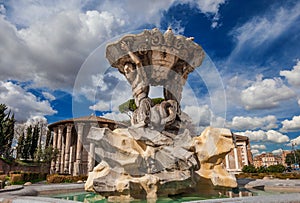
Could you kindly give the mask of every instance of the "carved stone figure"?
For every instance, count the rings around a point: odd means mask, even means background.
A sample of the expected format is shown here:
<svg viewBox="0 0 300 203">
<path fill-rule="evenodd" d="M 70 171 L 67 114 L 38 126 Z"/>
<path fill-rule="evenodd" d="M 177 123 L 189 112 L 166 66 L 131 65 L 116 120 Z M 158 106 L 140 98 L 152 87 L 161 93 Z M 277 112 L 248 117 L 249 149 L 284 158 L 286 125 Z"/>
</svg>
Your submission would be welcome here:
<svg viewBox="0 0 300 203">
<path fill-rule="evenodd" d="M 152 108 L 159 108 L 151 106 L 151 101 L 148 96 L 150 86 L 162 86 L 165 101 L 172 100 L 177 103 L 176 112 L 176 118 L 180 118 L 181 111 L 180 104 L 183 86 L 187 79 L 189 73 L 193 71 L 196 67 L 200 66 L 204 57 L 204 52 L 200 46 L 193 42 L 192 38 L 186 38 L 182 36 L 175 36 L 170 28 L 163 34 L 158 29 L 154 29 L 150 31 L 146 30 L 143 33 L 135 35 L 127 35 L 118 41 L 107 46 L 106 56 L 112 66 L 118 68 L 121 73 L 125 75 L 132 87 L 132 93 L 138 110 L 133 113 L 132 124 L 140 126 L 147 126 L 151 123 L 155 125 L 164 122 L 157 121 L 157 115 L 151 116 Z M 171 121 L 165 122 L 168 126 L 172 126 Z M 176 119 L 172 119 L 175 126 Z M 161 109 L 165 109 L 162 105 Z"/>
</svg>

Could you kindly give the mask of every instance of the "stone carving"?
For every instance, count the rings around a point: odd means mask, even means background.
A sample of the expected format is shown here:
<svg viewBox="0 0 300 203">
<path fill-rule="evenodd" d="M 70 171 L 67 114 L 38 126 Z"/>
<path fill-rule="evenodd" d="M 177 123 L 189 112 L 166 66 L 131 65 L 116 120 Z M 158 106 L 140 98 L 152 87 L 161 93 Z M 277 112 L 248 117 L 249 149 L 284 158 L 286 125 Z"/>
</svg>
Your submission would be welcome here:
<svg viewBox="0 0 300 203">
<path fill-rule="evenodd" d="M 173 114 L 167 120 L 163 121 L 170 126 L 176 119 L 169 120 L 173 117 L 179 116 L 181 112 L 180 105 L 182 90 L 189 73 L 193 71 L 196 67 L 200 66 L 204 57 L 204 52 L 201 47 L 192 41 L 192 38 L 186 38 L 183 36 L 175 36 L 170 28 L 163 34 L 158 29 L 146 30 L 143 33 L 135 35 L 127 35 L 118 41 L 107 46 L 106 52 L 106 56 L 112 67 L 116 67 L 128 80 L 132 87 L 132 91 L 137 109 L 133 114 L 132 125 L 147 126 L 151 123 L 156 127 L 160 121 L 157 120 L 158 113 L 151 117 L 152 108 L 151 101 L 148 96 L 150 85 L 156 86 L 159 85 L 164 87 L 164 97 L 168 104 L 172 104 L 172 108 L 164 108 L 165 103 L 161 104 L 161 107 L 154 107 L 160 109 L 159 113 L 166 115 Z M 173 112 L 174 106 L 177 112 Z M 175 101 L 177 107 L 174 105 Z M 163 112 L 160 110 L 166 110 Z"/>
<path fill-rule="evenodd" d="M 132 198 L 155 199 L 159 196 L 172 195 L 191 191 L 199 192 L 202 184 L 207 181 L 216 186 L 237 187 L 235 177 L 228 174 L 222 164 L 226 154 L 234 147 L 230 130 L 209 127 L 199 136 L 195 135 L 191 120 L 188 115 L 181 110 L 180 104 L 183 86 L 187 80 L 188 74 L 201 65 L 204 55 L 202 48 L 194 42 L 192 38 L 187 38 L 183 36 L 175 36 L 170 28 L 163 35 L 158 29 L 146 30 L 142 34 L 127 35 L 115 43 L 109 44 L 106 49 L 106 56 L 111 65 L 119 70 L 125 76 L 132 87 L 132 94 L 137 108 L 132 115 L 132 125 L 127 128 L 119 128 L 112 131 L 107 128 L 91 127 L 87 139 L 94 144 L 95 152 L 102 162 L 91 171 L 85 186 L 86 190 L 95 191 L 112 200 L 131 200 Z M 164 100 L 159 104 L 154 105 L 148 95 L 150 87 L 158 85 L 163 86 Z"/>
</svg>

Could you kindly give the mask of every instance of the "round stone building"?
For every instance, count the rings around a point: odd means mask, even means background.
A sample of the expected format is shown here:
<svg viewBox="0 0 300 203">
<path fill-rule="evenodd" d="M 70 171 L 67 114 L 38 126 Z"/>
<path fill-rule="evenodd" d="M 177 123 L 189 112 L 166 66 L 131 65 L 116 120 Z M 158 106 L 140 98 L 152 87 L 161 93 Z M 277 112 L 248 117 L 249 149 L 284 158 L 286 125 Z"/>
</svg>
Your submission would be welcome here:
<svg viewBox="0 0 300 203">
<path fill-rule="evenodd" d="M 77 175 L 88 174 L 88 172 L 92 171 L 98 159 L 95 156 L 95 146 L 87 140 L 87 136 L 91 127 L 109 128 L 111 130 L 118 128 L 126 127 L 126 125 L 112 120 L 92 115 L 88 116 L 71 119 L 63 120 L 53 123 L 48 126 L 49 130 L 53 133 L 53 141 L 52 145 L 54 149 L 57 149 L 57 154 L 56 159 L 51 162 L 50 174 L 58 173 L 65 174 Z"/>
</svg>

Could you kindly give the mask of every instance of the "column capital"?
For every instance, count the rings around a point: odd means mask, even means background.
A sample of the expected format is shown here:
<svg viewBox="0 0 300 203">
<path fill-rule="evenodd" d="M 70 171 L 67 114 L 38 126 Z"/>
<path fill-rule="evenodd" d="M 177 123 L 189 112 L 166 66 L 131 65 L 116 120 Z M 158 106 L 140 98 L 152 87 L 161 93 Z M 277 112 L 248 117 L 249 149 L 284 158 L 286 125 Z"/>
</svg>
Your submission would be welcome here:
<svg viewBox="0 0 300 203">
<path fill-rule="evenodd" d="M 66 127 L 67 127 L 67 131 L 71 132 L 72 128 L 73 128 L 74 124 L 67 124 Z"/>
<path fill-rule="evenodd" d="M 58 125 L 58 130 L 63 130 L 65 127 L 65 125 L 61 124 L 62 125 Z"/>
<path fill-rule="evenodd" d="M 57 132 L 58 128 L 59 127 L 53 127 L 52 130 L 53 132 Z"/>
</svg>

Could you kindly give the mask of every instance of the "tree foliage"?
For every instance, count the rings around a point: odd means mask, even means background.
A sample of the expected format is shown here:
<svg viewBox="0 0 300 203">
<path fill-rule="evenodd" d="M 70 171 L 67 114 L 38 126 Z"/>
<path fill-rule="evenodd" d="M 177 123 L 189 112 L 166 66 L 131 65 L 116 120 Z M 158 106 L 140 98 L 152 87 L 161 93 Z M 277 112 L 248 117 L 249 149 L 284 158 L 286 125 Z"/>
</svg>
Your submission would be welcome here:
<svg viewBox="0 0 300 203">
<path fill-rule="evenodd" d="M 17 157 L 15 158 L 19 159 L 22 158 L 23 154 L 24 147 L 25 141 L 25 135 L 23 131 L 22 133 L 19 137 L 18 140 L 17 153 Z"/>
<path fill-rule="evenodd" d="M 136 104 L 135 103 L 134 99 L 131 99 L 129 100 L 124 103 L 120 105 L 119 106 L 119 111 L 122 113 L 132 112 L 136 110 L 137 108 Z M 160 103 L 165 100 L 162 98 L 153 98 L 152 100 L 151 98 L 152 104 L 153 105 L 160 104 Z"/>
<path fill-rule="evenodd" d="M 38 148 L 38 144 L 40 133 L 39 124 L 36 124 L 33 129 L 31 142 L 30 149 L 30 154 L 31 158 L 34 158 L 34 155 Z"/>
<path fill-rule="evenodd" d="M 32 141 L 32 126 L 30 125 L 27 129 L 26 137 L 25 140 L 23 149 L 22 158 L 26 160 L 30 158 L 30 152 Z"/>
<path fill-rule="evenodd" d="M 287 165 L 289 165 L 297 163 L 299 164 L 300 160 L 300 149 L 296 150 L 295 151 L 288 154 L 287 153 L 286 159 L 285 161 Z"/>
<path fill-rule="evenodd" d="M 283 165 L 279 164 L 277 165 L 272 165 L 267 168 L 267 171 L 271 173 L 281 173 L 285 171 L 285 167 Z"/>
<path fill-rule="evenodd" d="M 15 122 L 14 115 L 10 115 L 11 112 L 6 113 L 7 109 L 7 106 L 4 104 L 0 104 L 0 148 L 0 156 L 5 157 L 3 158 L 8 158 L 11 156 L 12 150 L 12 143 L 14 135 L 14 128 Z"/>
<path fill-rule="evenodd" d="M 247 173 L 256 173 L 257 171 L 257 170 L 254 165 L 246 165 L 242 168 L 242 172 Z"/>
</svg>

